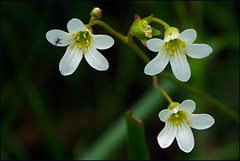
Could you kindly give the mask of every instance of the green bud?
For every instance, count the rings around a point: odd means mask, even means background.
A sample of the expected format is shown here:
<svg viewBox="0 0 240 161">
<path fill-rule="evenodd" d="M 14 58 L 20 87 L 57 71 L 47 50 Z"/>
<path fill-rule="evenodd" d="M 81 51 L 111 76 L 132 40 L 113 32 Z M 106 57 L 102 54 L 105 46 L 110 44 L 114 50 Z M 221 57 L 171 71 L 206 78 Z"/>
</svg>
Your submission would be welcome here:
<svg viewBox="0 0 240 161">
<path fill-rule="evenodd" d="M 164 34 L 164 41 L 167 41 L 172 40 L 180 34 L 179 30 L 177 28 L 173 27 L 169 27 L 169 29 L 168 27 Z"/>
<path fill-rule="evenodd" d="M 161 31 L 157 30 L 150 26 L 150 23 L 152 20 L 153 15 L 148 16 L 148 17 L 142 19 L 137 15 L 135 15 L 135 20 L 132 26 L 131 33 L 132 36 L 136 36 L 143 44 L 144 45 L 145 45 L 147 40 L 149 39 L 147 38 L 152 38 L 152 36 L 156 35 L 160 35 L 161 33 Z"/>
<path fill-rule="evenodd" d="M 103 10 L 97 7 L 94 7 L 92 11 L 91 10 L 90 15 L 95 19 L 100 19 L 101 17 L 102 11 Z"/>
<path fill-rule="evenodd" d="M 180 105 L 181 104 L 177 102 L 173 102 L 169 104 L 168 109 L 174 111 L 172 112 L 177 112 Z"/>
</svg>

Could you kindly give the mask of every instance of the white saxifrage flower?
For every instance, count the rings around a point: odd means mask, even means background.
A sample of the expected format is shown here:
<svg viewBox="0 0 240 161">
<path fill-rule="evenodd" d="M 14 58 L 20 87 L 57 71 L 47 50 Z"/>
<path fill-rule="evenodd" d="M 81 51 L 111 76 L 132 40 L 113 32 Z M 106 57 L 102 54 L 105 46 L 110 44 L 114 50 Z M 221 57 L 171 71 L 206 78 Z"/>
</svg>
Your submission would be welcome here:
<svg viewBox="0 0 240 161">
<path fill-rule="evenodd" d="M 145 66 L 144 73 L 148 75 L 154 75 L 158 74 L 164 70 L 164 69 L 167 65 L 169 61 L 173 72 L 176 78 L 181 81 L 184 82 L 188 81 L 191 75 L 190 67 L 189 66 L 186 55 L 193 58 L 198 58 L 198 59 L 206 57 L 213 51 L 211 47 L 209 45 L 203 44 L 193 44 L 197 36 L 196 30 L 192 29 L 187 29 L 181 33 L 180 34 L 178 29 L 173 27 L 171 27 L 166 30 L 164 37 L 164 41 L 158 38 L 154 38 L 150 39 L 146 42 L 147 48 L 154 52 L 158 52 L 158 55 Z"/>
<path fill-rule="evenodd" d="M 65 47 L 63 46 L 68 46 L 66 51 L 60 62 L 59 67 L 61 74 L 65 76 L 71 74 L 75 71 L 79 64 L 83 56 L 84 56 L 89 65 L 95 69 L 101 71 L 107 70 L 109 67 L 108 60 L 96 49 L 107 49 L 111 47 L 114 43 L 114 39 L 107 35 L 93 35 L 84 25 L 81 20 L 74 18 L 68 22 L 67 27 L 69 33 L 65 32 L 61 30 L 54 29 L 47 32 L 46 35 L 47 40 L 52 44 L 56 46 Z"/>
<path fill-rule="evenodd" d="M 202 130 L 202 129 L 206 129 L 210 127 L 214 124 L 215 121 L 213 117 L 207 114 L 192 114 L 192 113 L 195 109 L 196 105 L 194 101 L 192 100 L 185 100 L 180 104 L 175 102 L 170 104 L 170 105 L 167 109 L 163 110 L 159 113 L 159 117 L 161 121 L 165 122 L 165 126 L 162 131 L 158 134 L 157 140 L 161 148 L 166 148 L 170 146 L 176 137 L 177 143 L 180 149 L 185 152 L 187 153 L 191 152 L 194 146 L 194 137 L 191 128 Z"/>
</svg>

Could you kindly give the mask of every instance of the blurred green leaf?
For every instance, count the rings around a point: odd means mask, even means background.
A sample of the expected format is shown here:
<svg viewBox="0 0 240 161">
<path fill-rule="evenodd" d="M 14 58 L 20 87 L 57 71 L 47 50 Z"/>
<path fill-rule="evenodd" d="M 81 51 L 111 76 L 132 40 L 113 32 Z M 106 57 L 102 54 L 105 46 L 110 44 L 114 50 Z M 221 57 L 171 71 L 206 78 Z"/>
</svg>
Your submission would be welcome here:
<svg viewBox="0 0 240 161">
<path fill-rule="evenodd" d="M 127 143 L 129 159 L 134 160 L 149 160 L 149 155 L 145 137 L 144 128 L 144 127 L 143 123 L 139 120 L 138 120 L 133 117 L 133 113 L 131 111 L 127 111 L 125 114 L 126 123 L 127 133 Z"/>
</svg>

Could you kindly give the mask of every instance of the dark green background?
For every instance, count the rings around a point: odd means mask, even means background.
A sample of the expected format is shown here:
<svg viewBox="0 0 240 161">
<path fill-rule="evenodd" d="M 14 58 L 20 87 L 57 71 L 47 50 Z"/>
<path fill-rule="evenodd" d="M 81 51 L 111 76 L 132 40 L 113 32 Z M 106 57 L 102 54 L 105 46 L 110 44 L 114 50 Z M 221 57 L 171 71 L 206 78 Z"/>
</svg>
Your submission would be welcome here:
<svg viewBox="0 0 240 161">
<path fill-rule="evenodd" d="M 186 83 L 204 91 L 220 101 L 238 114 L 239 110 L 239 16 L 239 3 L 232 1 L 198 1 L 194 2 L 174 1 L 128 1 L 124 2 L 98 1 L 62 1 L 56 2 L 48 1 L 1 1 L 1 159 L 72 159 L 81 158 L 83 154 L 87 154 L 88 147 L 93 147 L 97 141 L 126 111 L 148 91 L 152 89 L 152 78 L 143 74 L 144 63 L 128 46 L 115 37 L 114 47 L 100 52 L 109 60 L 110 68 L 104 72 L 96 71 L 88 65 L 84 58 L 78 68 L 72 75 L 65 77 L 60 74 L 58 67 L 61 58 L 67 48 L 56 47 L 50 44 L 45 37 L 46 32 L 52 29 L 59 29 L 67 31 L 66 24 L 71 18 L 80 18 L 85 24 L 89 22 L 90 12 L 94 6 L 102 8 L 102 20 L 125 36 L 134 20 L 135 13 L 143 18 L 153 13 L 155 17 L 162 19 L 172 26 L 179 28 L 180 32 L 189 28 L 193 28 L 197 31 L 198 36 L 195 42 L 208 44 L 213 48 L 213 52 L 209 57 L 202 59 L 196 59 L 188 58 L 193 76 Z M 193 94 L 173 84 L 173 89 L 170 95 L 174 101 L 180 102 L 189 98 L 194 100 L 197 104 L 196 113 L 208 113 L 215 118 L 216 123 L 209 130 L 193 130 L 195 141 L 195 146 L 192 152 L 188 154 L 181 151 L 177 145 L 176 140 L 168 149 L 161 149 L 155 139 L 164 126 L 158 117 L 158 113 L 168 106 L 167 101 L 162 98 L 161 104 L 144 121 L 147 143 L 151 159 L 239 159 L 239 124 L 217 108 Z M 125 138 L 120 144 L 116 144 L 114 149 L 108 149 L 107 155 L 99 159 L 128 159 Z M 143 47 L 139 41 L 134 38 L 134 42 L 152 59 L 156 54 Z M 110 34 L 99 26 L 93 26 L 94 34 Z M 164 32 L 164 28 L 156 23 L 150 24 Z M 173 75 L 169 65 L 165 70 L 169 75 Z M 170 81 L 160 77 L 160 81 Z M 168 92 L 168 88 L 162 87 Z"/>
</svg>

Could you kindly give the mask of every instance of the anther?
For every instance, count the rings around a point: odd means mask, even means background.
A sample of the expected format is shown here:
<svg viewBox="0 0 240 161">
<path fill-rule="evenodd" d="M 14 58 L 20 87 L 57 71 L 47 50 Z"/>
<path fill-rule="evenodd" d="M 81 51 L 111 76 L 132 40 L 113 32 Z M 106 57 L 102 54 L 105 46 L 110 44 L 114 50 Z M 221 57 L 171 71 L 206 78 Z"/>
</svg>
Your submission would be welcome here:
<svg viewBox="0 0 240 161">
<path fill-rule="evenodd" d="M 80 43 L 78 46 L 79 49 L 82 49 L 82 45 Z"/>
<path fill-rule="evenodd" d="M 176 116 L 174 117 L 179 118 L 179 115 L 177 114 L 174 115 Z"/>
<path fill-rule="evenodd" d="M 86 47 L 88 47 L 90 43 L 89 44 L 89 40 L 86 40 Z"/>
<path fill-rule="evenodd" d="M 180 120 L 176 120 L 178 121 L 175 121 L 176 125 L 179 125 L 180 124 Z"/>
<path fill-rule="evenodd" d="M 175 52 L 176 48 L 175 46 L 171 48 L 173 49 L 171 50 L 174 50 Z"/>
<path fill-rule="evenodd" d="M 171 56 L 175 55 L 174 54 L 173 51 L 170 51 L 169 54 Z"/>
<path fill-rule="evenodd" d="M 169 115 L 168 120 L 171 120 L 172 118 L 172 116 L 170 116 Z"/>
<path fill-rule="evenodd" d="M 72 50 L 74 48 L 74 44 L 73 43 L 70 47 Z"/>
<path fill-rule="evenodd" d="M 189 125 L 190 125 L 190 121 L 187 121 L 186 124 Z"/>
<path fill-rule="evenodd" d="M 186 48 L 185 47 L 186 45 L 184 41 L 182 41 L 182 47 Z"/>
<path fill-rule="evenodd" d="M 182 53 L 185 55 L 188 53 L 184 50 Z"/>
<path fill-rule="evenodd" d="M 80 37 L 78 35 L 77 37 L 77 41 L 79 41 Z"/>
<path fill-rule="evenodd" d="M 183 115 L 186 115 L 186 111 L 181 111 Z"/>
<path fill-rule="evenodd" d="M 84 38 L 86 38 L 85 32 L 83 35 Z"/>
</svg>

